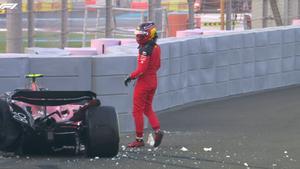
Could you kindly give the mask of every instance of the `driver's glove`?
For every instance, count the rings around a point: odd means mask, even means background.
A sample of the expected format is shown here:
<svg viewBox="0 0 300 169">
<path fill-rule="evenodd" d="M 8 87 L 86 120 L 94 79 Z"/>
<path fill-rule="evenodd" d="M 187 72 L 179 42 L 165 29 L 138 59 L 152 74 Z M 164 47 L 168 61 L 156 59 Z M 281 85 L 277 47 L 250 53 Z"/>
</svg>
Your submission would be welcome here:
<svg viewBox="0 0 300 169">
<path fill-rule="evenodd" d="M 131 81 L 132 80 L 129 75 L 125 78 L 124 82 L 125 86 L 129 86 L 128 85 Z"/>
</svg>

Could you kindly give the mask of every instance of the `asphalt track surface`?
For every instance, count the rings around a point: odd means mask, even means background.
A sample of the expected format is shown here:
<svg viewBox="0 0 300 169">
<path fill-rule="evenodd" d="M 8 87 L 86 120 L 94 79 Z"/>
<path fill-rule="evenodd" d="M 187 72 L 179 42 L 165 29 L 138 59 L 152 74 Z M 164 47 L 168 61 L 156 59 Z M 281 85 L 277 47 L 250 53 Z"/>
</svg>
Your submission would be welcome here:
<svg viewBox="0 0 300 169">
<path fill-rule="evenodd" d="M 133 133 L 122 133 L 120 151 L 117 157 L 107 159 L 91 158 L 87 158 L 83 156 L 57 155 L 33 156 L 24 156 L 24 157 L 4 155 L 0 153 L 0 169 L 97 169 L 101 168 L 106 169 L 162 169 L 166 168 L 173 169 L 283 169 L 300 169 L 300 87 L 291 87 L 262 93 L 232 98 L 224 100 L 205 103 L 195 103 L 160 113 L 161 124 L 166 133 L 162 144 L 158 149 L 154 149 L 149 146 L 135 150 L 126 149 L 124 145 L 135 138 Z"/>
</svg>

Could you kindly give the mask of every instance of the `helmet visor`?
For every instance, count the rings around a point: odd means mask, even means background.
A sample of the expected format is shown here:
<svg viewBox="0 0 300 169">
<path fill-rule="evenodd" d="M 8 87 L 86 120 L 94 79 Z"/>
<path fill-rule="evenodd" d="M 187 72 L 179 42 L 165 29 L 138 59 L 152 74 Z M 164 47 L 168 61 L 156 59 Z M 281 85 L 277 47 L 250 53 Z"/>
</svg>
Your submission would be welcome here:
<svg viewBox="0 0 300 169">
<path fill-rule="evenodd" d="M 143 31 L 139 30 L 135 30 L 134 34 L 137 35 L 142 35 L 147 36 L 148 34 L 148 32 Z"/>
</svg>

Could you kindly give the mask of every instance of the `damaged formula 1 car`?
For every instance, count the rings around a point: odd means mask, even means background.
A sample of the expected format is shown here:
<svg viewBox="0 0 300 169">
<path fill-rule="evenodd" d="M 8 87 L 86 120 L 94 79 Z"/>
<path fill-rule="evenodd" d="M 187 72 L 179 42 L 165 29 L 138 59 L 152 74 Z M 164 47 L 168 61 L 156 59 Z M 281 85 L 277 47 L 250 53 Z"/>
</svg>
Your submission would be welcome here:
<svg viewBox="0 0 300 169">
<path fill-rule="evenodd" d="M 36 82 L 36 79 L 43 76 L 42 74 L 29 74 L 26 77 L 31 79 L 30 87 L 26 89 L 18 89 L 12 92 L 8 92 L 1 96 L 0 103 L 0 151 L 13 152 L 20 154 L 37 153 L 46 153 L 54 152 L 65 149 L 75 154 L 84 153 L 88 156 L 111 157 L 117 155 L 119 148 L 119 128 L 117 115 L 114 108 L 109 106 L 101 106 L 100 100 L 97 99 L 96 94 L 90 91 L 51 91 L 39 88 Z"/>
</svg>

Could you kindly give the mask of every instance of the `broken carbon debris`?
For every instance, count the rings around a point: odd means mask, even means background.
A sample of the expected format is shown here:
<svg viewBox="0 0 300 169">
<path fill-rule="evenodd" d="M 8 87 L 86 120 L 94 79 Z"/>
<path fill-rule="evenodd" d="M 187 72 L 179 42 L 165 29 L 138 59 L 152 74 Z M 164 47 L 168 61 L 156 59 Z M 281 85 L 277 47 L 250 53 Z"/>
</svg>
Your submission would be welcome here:
<svg viewBox="0 0 300 169">
<path fill-rule="evenodd" d="M 180 150 L 184 152 L 188 151 L 188 149 L 184 147 L 183 146 Z"/>
<path fill-rule="evenodd" d="M 206 152 L 211 152 L 212 151 L 212 147 L 205 147 L 202 149 Z"/>
<path fill-rule="evenodd" d="M 154 146 L 154 139 L 152 133 L 149 133 L 147 141 L 147 144 L 151 145 L 149 146 Z"/>
<path fill-rule="evenodd" d="M 126 146 L 124 145 L 122 145 L 121 148 L 124 152 L 126 150 Z"/>
</svg>

